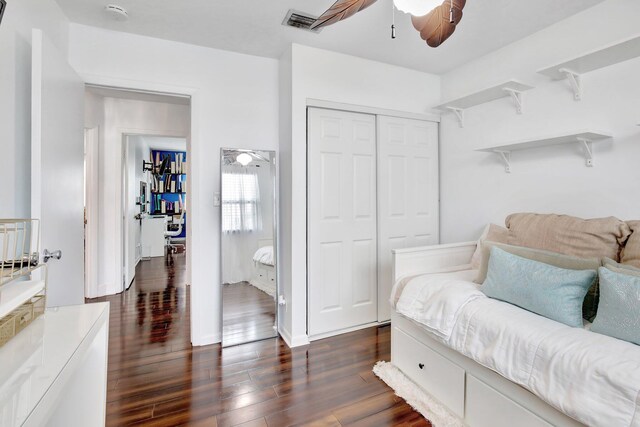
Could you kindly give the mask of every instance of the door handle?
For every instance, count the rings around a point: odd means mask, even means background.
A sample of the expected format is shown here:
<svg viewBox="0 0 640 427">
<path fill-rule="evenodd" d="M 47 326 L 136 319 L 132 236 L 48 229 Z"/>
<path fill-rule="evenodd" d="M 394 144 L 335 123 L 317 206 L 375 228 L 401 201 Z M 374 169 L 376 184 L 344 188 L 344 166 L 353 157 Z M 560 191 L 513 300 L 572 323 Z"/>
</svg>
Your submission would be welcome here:
<svg viewBox="0 0 640 427">
<path fill-rule="evenodd" d="M 48 249 L 44 249 L 43 254 L 43 259 L 44 263 L 47 263 L 50 259 L 54 258 L 52 259 L 60 260 L 62 256 L 62 251 L 60 250 L 56 250 L 52 252 L 51 253 Z"/>
</svg>

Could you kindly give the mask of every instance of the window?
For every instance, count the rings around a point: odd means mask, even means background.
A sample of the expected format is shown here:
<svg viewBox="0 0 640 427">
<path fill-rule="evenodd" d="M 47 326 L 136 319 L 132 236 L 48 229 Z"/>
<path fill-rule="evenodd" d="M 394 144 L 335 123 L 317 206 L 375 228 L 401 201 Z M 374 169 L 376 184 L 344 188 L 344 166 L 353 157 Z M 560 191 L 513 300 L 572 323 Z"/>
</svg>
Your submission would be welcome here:
<svg viewBox="0 0 640 427">
<path fill-rule="evenodd" d="M 259 191 L 258 178 L 255 173 L 245 172 L 224 172 L 222 175 L 222 230 L 226 233 L 257 231 L 260 227 L 259 220 Z"/>
</svg>

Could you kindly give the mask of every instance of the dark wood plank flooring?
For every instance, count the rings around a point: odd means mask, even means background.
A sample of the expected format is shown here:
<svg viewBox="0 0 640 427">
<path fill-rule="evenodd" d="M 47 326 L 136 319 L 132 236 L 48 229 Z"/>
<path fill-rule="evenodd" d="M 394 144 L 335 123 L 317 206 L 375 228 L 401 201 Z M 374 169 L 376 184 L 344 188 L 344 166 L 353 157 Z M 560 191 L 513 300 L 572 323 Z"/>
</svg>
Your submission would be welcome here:
<svg viewBox="0 0 640 427">
<path fill-rule="evenodd" d="M 179 255 L 173 267 L 166 267 L 162 258 L 140 263 L 137 269 L 136 279 L 129 290 L 121 294 L 87 301 L 111 301 L 107 403 L 107 426 L 139 425 L 158 426 L 278 426 L 300 425 L 323 426 L 429 426 L 428 422 L 395 395 L 385 384 L 375 377 L 371 370 L 376 361 L 390 359 L 390 327 L 372 328 L 315 342 L 305 347 L 290 349 L 278 338 L 223 349 L 220 345 L 191 348 L 189 334 L 189 288 L 185 286 L 186 273 L 183 255 Z"/>
<path fill-rule="evenodd" d="M 224 284 L 223 289 L 223 345 L 228 346 L 275 337 L 276 333 L 274 328 L 276 303 L 273 297 L 246 282 L 231 284 Z"/>
</svg>

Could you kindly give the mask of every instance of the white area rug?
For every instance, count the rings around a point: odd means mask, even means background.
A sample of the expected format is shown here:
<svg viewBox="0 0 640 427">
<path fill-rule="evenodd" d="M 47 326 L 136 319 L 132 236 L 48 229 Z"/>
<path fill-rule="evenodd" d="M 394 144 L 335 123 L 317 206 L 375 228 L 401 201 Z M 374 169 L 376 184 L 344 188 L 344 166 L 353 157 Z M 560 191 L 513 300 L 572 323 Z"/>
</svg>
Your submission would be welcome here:
<svg viewBox="0 0 640 427">
<path fill-rule="evenodd" d="M 431 422 L 434 427 L 464 427 L 465 423 L 452 413 L 434 398 L 420 388 L 408 378 L 398 369 L 389 362 L 380 361 L 373 367 L 373 372 L 390 387 L 394 390 L 395 394 L 403 399 L 413 408 Z"/>
<path fill-rule="evenodd" d="M 262 291 L 266 293 L 275 299 L 276 295 L 276 288 L 275 283 L 265 283 L 260 281 L 252 280 L 249 283 L 253 286 Z"/>
</svg>

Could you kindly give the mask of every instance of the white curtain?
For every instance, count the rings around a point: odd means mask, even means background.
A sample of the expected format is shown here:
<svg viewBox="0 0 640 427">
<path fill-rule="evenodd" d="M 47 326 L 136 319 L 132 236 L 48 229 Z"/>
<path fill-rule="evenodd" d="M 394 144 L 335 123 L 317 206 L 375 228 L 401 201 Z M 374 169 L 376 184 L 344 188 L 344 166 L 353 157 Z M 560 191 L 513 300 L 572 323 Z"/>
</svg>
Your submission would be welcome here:
<svg viewBox="0 0 640 427">
<path fill-rule="evenodd" d="M 255 167 L 244 167 L 237 165 L 223 166 L 222 181 L 222 241 L 223 283 L 235 283 L 243 281 L 248 281 L 252 278 L 254 267 L 252 257 L 257 248 L 257 241 L 262 223 L 260 201 L 260 191 L 258 177 Z"/>
<path fill-rule="evenodd" d="M 223 171 L 222 178 L 222 231 L 225 233 L 233 233 L 254 232 L 262 230 L 260 210 L 260 192 L 258 178 L 255 168 L 235 167 Z"/>
</svg>

